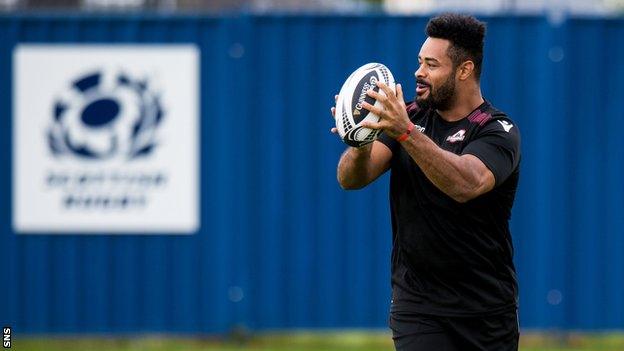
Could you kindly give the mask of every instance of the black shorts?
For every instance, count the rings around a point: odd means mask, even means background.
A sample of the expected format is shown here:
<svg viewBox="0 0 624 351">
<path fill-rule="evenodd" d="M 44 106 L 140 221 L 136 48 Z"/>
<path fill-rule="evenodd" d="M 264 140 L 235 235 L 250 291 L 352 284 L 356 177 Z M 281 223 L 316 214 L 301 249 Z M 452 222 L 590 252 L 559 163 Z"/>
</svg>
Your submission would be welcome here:
<svg viewBox="0 0 624 351">
<path fill-rule="evenodd" d="M 518 320 L 516 310 L 502 314 L 482 317 L 444 317 L 411 313 L 391 312 L 389 324 L 393 334 L 394 345 L 397 351 L 470 351 L 474 350 L 485 351 L 517 351 L 519 342 Z"/>
</svg>

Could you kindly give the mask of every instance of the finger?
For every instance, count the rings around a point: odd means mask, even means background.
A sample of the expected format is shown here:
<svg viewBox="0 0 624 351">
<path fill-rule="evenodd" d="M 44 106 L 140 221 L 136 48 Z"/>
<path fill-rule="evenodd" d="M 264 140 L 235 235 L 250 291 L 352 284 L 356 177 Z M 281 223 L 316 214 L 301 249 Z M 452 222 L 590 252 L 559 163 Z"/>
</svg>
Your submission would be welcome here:
<svg viewBox="0 0 624 351">
<path fill-rule="evenodd" d="M 373 98 L 378 101 L 379 101 L 383 103 L 386 101 L 387 101 L 387 97 L 377 92 L 372 89 L 370 89 L 367 91 L 367 95 Z"/>
<path fill-rule="evenodd" d="M 362 107 L 366 109 L 372 113 L 380 117 L 384 117 L 382 115 L 384 110 L 380 108 L 374 106 L 364 101 L 363 103 L 362 101 Z"/>
<path fill-rule="evenodd" d="M 395 94 L 390 87 L 385 84 L 384 82 L 379 81 L 378 80 L 377 85 L 389 98 L 395 96 Z"/>
<path fill-rule="evenodd" d="M 396 84 L 396 94 L 397 98 L 402 105 L 406 104 L 405 103 L 405 100 L 403 95 L 402 86 L 401 84 Z"/>
<path fill-rule="evenodd" d="M 335 95 L 335 102 L 337 102 L 339 95 Z"/>
<path fill-rule="evenodd" d="M 360 123 L 361 126 L 367 128 L 379 130 L 379 129 L 383 129 L 384 125 L 380 122 L 373 122 L 365 121 Z"/>
<path fill-rule="evenodd" d="M 336 127 L 334 127 L 330 129 L 330 132 L 334 134 L 337 134 L 338 132 Z"/>
<path fill-rule="evenodd" d="M 330 109 L 331 113 L 335 120 L 335 112 L 336 108 L 335 107 L 331 107 Z"/>
</svg>

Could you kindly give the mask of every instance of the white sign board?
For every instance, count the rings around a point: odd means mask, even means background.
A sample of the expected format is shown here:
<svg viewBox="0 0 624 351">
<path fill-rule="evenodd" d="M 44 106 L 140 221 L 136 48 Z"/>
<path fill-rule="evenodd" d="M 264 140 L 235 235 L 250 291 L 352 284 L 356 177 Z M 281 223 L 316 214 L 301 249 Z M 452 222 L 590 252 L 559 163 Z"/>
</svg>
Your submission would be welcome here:
<svg viewBox="0 0 624 351">
<path fill-rule="evenodd" d="M 13 65 L 13 225 L 17 233 L 195 233 L 199 226 L 199 84 L 199 50 L 191 45 L 34 45 L 18 45 L 14 50 Z"/>
</svg>

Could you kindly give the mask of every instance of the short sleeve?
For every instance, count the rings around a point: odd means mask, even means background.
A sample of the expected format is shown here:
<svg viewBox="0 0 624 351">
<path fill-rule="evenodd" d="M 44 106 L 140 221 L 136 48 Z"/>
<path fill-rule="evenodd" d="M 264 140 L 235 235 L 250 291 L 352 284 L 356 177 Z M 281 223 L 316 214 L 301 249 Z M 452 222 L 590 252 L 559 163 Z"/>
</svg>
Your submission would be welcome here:
<svg viewBox="0 0 624 351">
<path fill-rule="evenodd" d="M 517 126 L 510 119 L 504 118 L 497 118 L 488 122 L 467 145 L 462 152 L 462 154 L 470 154 L 479 158 L 488 168 L 493 174 L 495 178 L 495 186 L 499 186 L 509 177 L 519 164 L 521 155 L 520 146 L 520 134 Z"/>
<path fill-rule="evenodd" d="M 381 132 L 377 140 L 384 144 L 391 150 L 394 155 L 396 151 L 397 146 L 398 148 L 399 146 L 398 141 L 397 141 L 386 134 L 387 133 Z"/>
</svg>

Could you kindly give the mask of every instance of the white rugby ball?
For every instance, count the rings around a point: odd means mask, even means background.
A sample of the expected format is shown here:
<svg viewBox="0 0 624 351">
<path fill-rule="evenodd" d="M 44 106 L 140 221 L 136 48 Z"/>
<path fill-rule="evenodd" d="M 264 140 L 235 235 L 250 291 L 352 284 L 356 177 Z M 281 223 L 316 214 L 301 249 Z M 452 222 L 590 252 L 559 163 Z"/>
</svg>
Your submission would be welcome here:
<svg viewBox="0 0 624 351">
<path fill-rule="evenodd" d="M 344 142 L 350 146 L 359 147 L 373 142 L 378 136 L 381 131 L 367 128 L 361 126 L 362 122 L 366 121 L 379 122 L 379 117 L 362 107 L 362 102 L 366 102 L 376 107 L 382 107 L 382 103 L 367 95 L 367 91 L 371 89 L 385 95 L 384 91 L 377 86 L 377 82 L 381 80 L 395 92 L 395 83 L 393 75 L 385 65 L 378 63 L 369 63 L 360 67 L 349 76 L 341 88 L 336 104 L 335 119 L 337 131 Z"/>
</svg>

